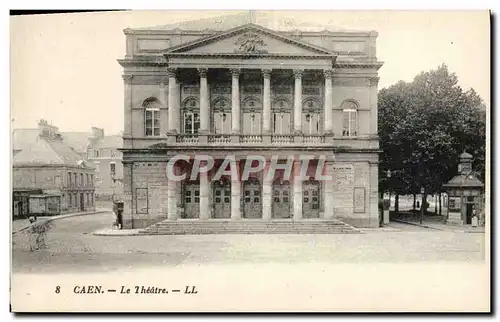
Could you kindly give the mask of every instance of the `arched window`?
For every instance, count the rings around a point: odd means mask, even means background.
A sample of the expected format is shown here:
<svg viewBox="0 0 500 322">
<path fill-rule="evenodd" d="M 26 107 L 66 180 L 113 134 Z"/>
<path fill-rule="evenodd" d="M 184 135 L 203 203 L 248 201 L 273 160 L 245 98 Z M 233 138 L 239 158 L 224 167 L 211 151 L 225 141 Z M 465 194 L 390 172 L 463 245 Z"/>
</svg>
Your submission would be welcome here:
<svg viewBox="0 0 500 322">
<path fill-rule="evenodd" d="M 212 106 L 213 104 L 214 116 L 214 133 L 219 134 L 229 134 L 231 131 L 231 103 L 227 98 L 219 97 L 213 101 Z"/>
<path fill-rule="evenodd" d="M 343 119 L 343 126 L 342 135 L 344 136 L 353 137 L 358 135 L 358 114 L 357 116 L 358 105 L 355 101 L 347 100 L 342 103 Z"/>
<path fill-rule="evenodd" d="M 243 113 L 243 133 L 248 134 L 261 134 L 261 120 L 262 104 L 260 100 L 254 97 L 249 97 L 244 100 L 242 105 Z"/>
<path fill-rule="evenodd" d="M 311 135 L 314 134 L 319 134 L 320 130 L 320 121 L 321 109 L 322 107 L 320 102 L 316 99 L 312 98 L 307 98 L 309 99 L 304 100 L 303 104 L 302 113 L 302 133 Z"/>
<path fill-rule="evenodd" d="M 191 97 L 184 100 L 183 105 L 183 133 L 188 134 L 197 134 L 200 127 L 200 116 L 199 111 L 200 109 L 199 102 L 195 97 Z"/>
<path fill-rule="evenodd" d="M 143 101 L 142 107 L 144 108 L 145 132 L 145 136 L 160 136 L 160 103 L 155 97 L 150 97 Z"/>
<path fill-rule="evenodd" d="M 287 99 L 281 98 L 277 98 L 272 104 L 272 127 L 273 133 L 278 134 L 289 134 L 291 131 L 291 103 Z"/>
</svg>

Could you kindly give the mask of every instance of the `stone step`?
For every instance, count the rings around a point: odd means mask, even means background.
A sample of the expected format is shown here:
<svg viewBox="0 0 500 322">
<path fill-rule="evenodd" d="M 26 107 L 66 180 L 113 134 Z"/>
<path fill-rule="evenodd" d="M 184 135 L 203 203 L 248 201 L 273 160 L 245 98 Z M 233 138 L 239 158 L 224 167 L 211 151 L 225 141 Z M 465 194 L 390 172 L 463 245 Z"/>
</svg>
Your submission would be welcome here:
<svg viewBox="0 0 500 322">
<path fill-rule="evenodd" d="M 332 234 L 361 233 L 358 230 L 338 220 L 328 220 L 324 221 L 318 220 L 292 222 L 288 221 L 264 221 L 254 220 L 248 221 L 244 220 L 232 221 L 207 220 L 171 221 L 165 220 L 140 231 L 141 234 L 175 235 L 198 234 Z"/>
</svg>

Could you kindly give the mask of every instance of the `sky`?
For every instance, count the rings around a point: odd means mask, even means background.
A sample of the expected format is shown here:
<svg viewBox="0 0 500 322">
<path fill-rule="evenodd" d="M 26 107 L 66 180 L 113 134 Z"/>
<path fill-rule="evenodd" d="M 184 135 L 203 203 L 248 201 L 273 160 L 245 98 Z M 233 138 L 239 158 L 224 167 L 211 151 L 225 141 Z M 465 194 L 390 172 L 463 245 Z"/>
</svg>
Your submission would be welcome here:
<svg viewBox="0 0 500 322">
<path fill-rule="evenodd" d="M 116 60 L 125 56 L 125 36 L 122 29 L 171 24 L 176 22 L 214 17 L 241 12 L 213 11 L 131 11 L 97 13 L 17 16 L 10 19 L 11 89 L 10 87 L 12 128 L 35 128 L 39 119 L 44 118 L 64 131 L 89 131 L 92 126 L 103 127 L 107 134 L 119 133 L 123 127 L 123 92 L 122 68 Z M 483 11 L 283 11 L 276 14 L 290 17 L 298 23 L 328 25 L 328 29 L 375 30 L 379 33 L 377 41 L 377 58 L 385 63 L 379 71 L 379 90 L 401 80 L 410 81 L 421 71 L 429 71 L 444 63 L 458 76 L 460 86 L 465 89 L 474 88 L 489 108 L 490 104 L 490 39 L 489 12 Z"/>
</svg>

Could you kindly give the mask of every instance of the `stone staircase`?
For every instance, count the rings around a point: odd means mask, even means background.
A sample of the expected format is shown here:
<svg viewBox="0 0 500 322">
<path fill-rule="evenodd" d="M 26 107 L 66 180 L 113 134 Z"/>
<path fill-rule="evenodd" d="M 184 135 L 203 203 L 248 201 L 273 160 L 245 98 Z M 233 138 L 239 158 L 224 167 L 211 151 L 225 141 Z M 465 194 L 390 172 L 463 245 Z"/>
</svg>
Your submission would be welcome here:
<svg viewBox="0 0 500 322">
<path fill-rule="evenodd" d="M 334 234 L 361 233 L 361 231 L 347 224 L 335 219 L 329 220 L 318 220 L 311 219 L 299 221 L 283 220 L 274 220 L 268 221 L 248 219 L 234 220 L 229 220 L 213 219 L 209 220 L 187 219 L 183 219 L 175 221 L 165 220 L 139 231 L 139 234 L 148 235 L 159 235 L 212 234 Z"/>
</svg>

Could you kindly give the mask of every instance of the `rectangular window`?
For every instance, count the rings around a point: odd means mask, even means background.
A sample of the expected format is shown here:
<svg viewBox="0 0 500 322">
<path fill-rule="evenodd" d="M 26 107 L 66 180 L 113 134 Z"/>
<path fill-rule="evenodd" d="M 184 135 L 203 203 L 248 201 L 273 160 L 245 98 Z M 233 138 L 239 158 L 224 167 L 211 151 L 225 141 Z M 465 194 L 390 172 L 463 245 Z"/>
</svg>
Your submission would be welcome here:
<svg viewBox="0 0 500 322">
<path fill-rule="evenodd" d="M 246 134 L 261 134 L 261 114 L 259 113 L 249 112 L 245 112 L 243 115 L 243 133 Z"/>
<path fill-rule="evenodd" d="M 273 133 L 278 134 L 290 134 L 291 128 L 291 117 L 290 113 L 286 113 L 276 112 L 278 113 L 273 113 Z"/>
<path fill-rule="evenodd" d="M 117 155 L 117 151 L 115 150 L 111 150 L 111 157 L 116 157 Z"/>
<path fill-rule="evenodd" d="M 320 122 L 320 114 L 318 113 L 303 113 L 302 120 L 302 131 L 304 134 L 313 135 L 319 134 Z"/>
<path fill-rule="evenodd" d="M 216 112 L 214 115 L 214 133 L 219 134 L 227 134 L 231 133 L 231 115 L 230 113 L 220 112 Z"/>
<path fill-rule="evenodd" d="M 159 136 L 160 134 L 160 110 L 157 108 L 149 108 L 145 110 L 145 135 L 148 136 Z"/>
<path fill-rule="evenodd" d="M 100 151 L 97 149 L 95 149 L 94 152 L 94 157 L 99 157 L 100 155 Z"/>
<path fill-rule="evenodd" d="M 75 173 L 73 173 L 73 183 L 76 188 L 78 185 L 77 178 L 77 174 Z"/>
<path fill-rule="evenodd" d="M 110 162 L 110 174 L 112 178 L 115 177 L 116 173 L 116 165 L 113 161 L 111 164 Z"/>
<path fill-rule="evenodd" d="M 183 129 L 185 134 L 197 134 L 200 127 L 200 120 L 199 113 L 187 112 L 185 112 L 184 115 Z"/>
<path fill-rule="evenodd" d="M 358 127 L 357 120 L 357 112 L 358 111 L 349 109 L 350 110 L 344 110 L 343 113 L 343 131 L 342 135 L 345 136 L 357 136 Z"/>
<path fill-rule="evenodd" d="M 136 210 L 137 214 L 147 214 L 148 212 L 148 188 L 136 188 Z"/>
<path fill-rule="evenodd" d="M 67 175 L 67 181 L 68 187 L 72 186 L 72 179 L 71 172 L 68 172 Z"/>
<path fill-rule="evenodd" d="M 84 175 L 82 174 L 80 174 L 80 186 L 84 186 Z"/>
</svg>

